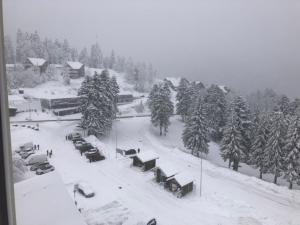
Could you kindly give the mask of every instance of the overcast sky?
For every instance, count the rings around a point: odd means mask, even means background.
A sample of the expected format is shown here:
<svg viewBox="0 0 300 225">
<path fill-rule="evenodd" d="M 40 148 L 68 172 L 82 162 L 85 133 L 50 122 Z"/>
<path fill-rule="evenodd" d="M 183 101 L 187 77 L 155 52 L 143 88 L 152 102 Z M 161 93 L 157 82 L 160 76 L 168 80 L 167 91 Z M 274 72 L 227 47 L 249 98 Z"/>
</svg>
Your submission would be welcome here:
<svg viewBox="0 0 300 225">
<path fill-rule="evenodd" d="M 142 61 L 151 62 L 163 76 L 183 76 L 188 78 L 202 81 L 207 84 L 214 82 L 227 85 L 246 92 L 260 88 L 270 87 L 293 96 L 300 96 L 300 41 L 300 0 L 294 0 L 4 0 L 4 12 L 5 32 L 11 36 L 15 35 L 17 28 L 21 28 L 25 31 L 38 31 L 42 37 L 47 36 L 60 39 L 67 38 L 71 44 L 79 48 L 89 45 L 98 40 L 103 50 L 107 52 L 113 49 L 120 55 L 133 57 L 134 61 Z"/>
</svg>

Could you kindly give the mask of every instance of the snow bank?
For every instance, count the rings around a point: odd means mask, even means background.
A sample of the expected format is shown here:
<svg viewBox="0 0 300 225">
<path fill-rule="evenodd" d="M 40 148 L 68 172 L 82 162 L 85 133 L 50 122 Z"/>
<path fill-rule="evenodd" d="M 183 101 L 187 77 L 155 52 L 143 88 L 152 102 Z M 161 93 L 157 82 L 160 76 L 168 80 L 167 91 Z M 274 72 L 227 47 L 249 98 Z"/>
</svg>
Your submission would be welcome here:
<svg viewBox="0 0 300 225">
<path fill-rule="evenodd" d="M 47 174 L 35 177 L 15 184 L 15 195 L 16 207 L 17 225 L 64 225 L 68 224 L 77 225 L 86 225 L 86 224 L 76 208 L 65 187 L 59 176 L 55 171 Z"/>
</svg>

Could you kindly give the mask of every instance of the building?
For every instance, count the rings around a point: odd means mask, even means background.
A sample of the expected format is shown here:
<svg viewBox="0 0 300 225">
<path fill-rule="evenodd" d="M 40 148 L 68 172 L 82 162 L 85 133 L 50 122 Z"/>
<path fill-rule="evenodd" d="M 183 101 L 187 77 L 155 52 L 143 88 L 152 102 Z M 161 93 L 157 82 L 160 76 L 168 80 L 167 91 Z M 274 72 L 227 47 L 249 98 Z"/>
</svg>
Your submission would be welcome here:
<svg viewBox="0 0 300 225">
<path fill-rule="evenodd" d="M 9 106 L 9 116 L 15 116 L 17 113 L 17 109 L 18 108 L 14 107 Z"/>
<path fill-rule="evenodd" d="M 129 94 L 122 94 L 118 95 L 118 102 L 119 104 L 124 103 L 126 103 L 133 102 L 134 98 L 133 95 Z"/>
<path fill-rule="evenodd" d="M 140 167 L 141 167 L 143 171 L 147 171 L 156 167 L 156 161 L 159 157 L 154 153 L 150 151 L 148 151 L 140 153 L 133 157 L 133 166 Z"/>
<path fill-rule="evenodd" d="M 166 180 L 166 188 L 173 192 L 178 196 L 176 197 L 182 197 L 193 190 L 193 187 L 194 183 L 192 178 L 187 174 L 183 173 L 179 173 Z"/>
<path fill-rule="evenodd" d="M 175 176 L 178 172 L 173 166 L 166 163 L 162 164 L 159 164 L 161 165 L 157 166 L 155 174 L 155 178 L 156 182 L 161 183 L 167 184 L 166 183 L 166 181 L 171 178 Z"/>
<path fill-rule="evenodd" d="M 79 112 L 78 107 L 79 107 L 81 98 L 77 96 L 73 96 L 75 97 L 61 98 L 53 98 L 55 99 L 47 98 L 41 98 L 40 101 L 42 109 L 45 109 L 52 110 L 54 114 L 58 116 L 62 116 L 74 114 Z"/>
<path fill-rule="evenodd" d="M 79 62 L 75 62 L 69 61 L 65 63 L 65 69 L 67 70 L 67 74 L 68 72 L 70 78 L 74 79 L 82 77 L 86 76 L 85 75 L 85 69 L 83 64 Z"/>
<path fill-rule="evenodd" d="M 24 63 L 24 68 L 27 69 L 31 68 L 35 71 L 41 73 L 39 74 L 44 73 L 45 73 L 48 66 L 48 62 L 45 59 L 41 58 L 27 58 Z"/>
<path fill-rule="evenodd" d="M 16 212 L 16 221 L 18 225 L 87 225 L 76 207 L 74 200 L 70 196 L 62 180 L 56 172 L 52 172 L 41 176 L 37 176 L 14 184 Z"/>
</svg>

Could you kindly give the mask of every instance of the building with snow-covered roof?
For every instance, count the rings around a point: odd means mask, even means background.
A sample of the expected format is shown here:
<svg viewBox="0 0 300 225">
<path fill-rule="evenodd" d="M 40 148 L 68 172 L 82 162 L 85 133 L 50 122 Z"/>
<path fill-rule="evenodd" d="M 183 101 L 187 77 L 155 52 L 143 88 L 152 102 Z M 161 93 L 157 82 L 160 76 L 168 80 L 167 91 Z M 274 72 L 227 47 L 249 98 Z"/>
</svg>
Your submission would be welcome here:
<svg viewBox="0 0 300 225">
<path fill-rule="evenodd" d="M 66 224 L 75 225 L 87 225 L 76 207 L 74 202 L 64 186 L 64 184 L 59 176 L 55 171 L 41 176 L 37 176 L 14 184 L 16 212 L 17 225 L 68 225 Z"/>
<path fill-rule="evenodd" d="M 35 71 L 38 71 L 40 74 L 45 72 L 48 66 L 48 62 L 45 59 L 41 58 L 33 58 L 30 57 L 26 58 L 26 59 L 24 63 L 24 68 L 27 69 L 31 68 Z"/>
<path fill-rule="evenodd" d="M 193 190 L 194 183 L 193 178 L 191 178 L 189 174 L 183 173 L 179 173 L 174 176 L 166 180 L 166 187 L 177 195 L 177 197 L 181 197 L 185 195 Z"/>
<path fill-rule="evenodd" d="M 164 183 L 169 179 L 179 173 L 178 172 L 173 166 L 168 163 L 164 163 L 157 166 L 155 176 L 158 183 L 162 182 Z"/>
<path fill-rule="evenodd" d="M 156 160 L 159 158 L 158 155 L 153 152 L 149 151 L 144 151 L 146 152 L 142 152 L 133 157 L 133 166 L 141 167 L 143 170 L 144 171 L 151 170 L 149 169 L 155 168 L 156 164 Z"/>
<path fill-rule="evenodd" d="M 85 75 L 85 73 L 84 64 L 80 63 L 81 62 L 67 61 L 65 64 L 65 68 L 67 71 L 70 77 L 70 78 L 74 79 L 78 78 L 86 76 Z"/>
</svg>

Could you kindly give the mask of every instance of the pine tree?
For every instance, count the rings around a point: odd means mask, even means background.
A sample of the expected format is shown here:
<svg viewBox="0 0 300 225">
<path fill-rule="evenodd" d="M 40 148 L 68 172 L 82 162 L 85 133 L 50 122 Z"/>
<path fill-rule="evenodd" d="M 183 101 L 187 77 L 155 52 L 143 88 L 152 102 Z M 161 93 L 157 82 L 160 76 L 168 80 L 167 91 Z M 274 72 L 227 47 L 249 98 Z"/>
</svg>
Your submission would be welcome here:
<svg viewBox="0 0 300 225">
<path fill-rule="evenodd" d="M 264 173 L 266 173 L 265 160 L 265 151 L 268 138 L 268 132 L 269 132 L 268 128 L 269 126 L 267 117 L 269 115 L 265 115 L 258 119 L 260 121 L 257 121 L 258 125 L 257 125 L 256 129 L 254 129 L 253 143 L 251 147 L 250 164 L 256 166 L 254 167 L 259 169 L 259 178 L 262 179 L 263 172 Z"/>
<path fill-rule="evenodd" d="M 282 112 L 274 112 L 271 116 L 270 127 L 270 131 L 268 139 L 266 146 L 264 161 L 267 171 L 274 174 L 274 181 L 275 185 L 277 182 L 277 178 L 281 175 L 284 170 L 284 163 L 285 153 L 283 149 L 284 145 L 284 141 L 286 134 L 286 122 L 284 116 Z"/>
<path fill-rule="evenodd" d="M 283 116 L 288 116 L 286 115 L 290 114 L 290 101 L 288 97 L 284 95 L 282 95 L 279 99 L 277 103 L 278 104 L 278 108 L 280 111 L 281 112 L 285 115 Z"/>
<path fill-rule="evenodd" d="M 115 116 L 117 112 L 118 111 L 117 107 L 118 99 L 119 90 L 119 86 L 118 84 L 115 76 L 112 76 L 111 81 L 110 79 L 111 85 L 112 94 L 113 98 L 114 112 Z"/>
<path fill-rule="evenodd" d="M 89 64 L 89 60 L 88 51 L 86 47 L 84 47 L 81 51 L 79 55 L 79 61 L 85 65 L 88 66 Z"/>
<path fill-rule="evenodd" d="M 183 132 L 182 137 L 184 145 L 186 148 L 191 150 L 193 155 L 200 156 L 200 153 L 204 153 L 207 154 L 209 150 L 208 147 L 208 141 L 209 143 L 207 125 L 205 119 L 205 113 L 202 105 L 204 105 L 200 97 L 197 102 L 195 104 L 194 110 L 191 116 L 187 122 L 185 126 L 185 128 Z"/>
<path fill-rule="evenodd" d="M 226 101 L 224 92 L 216 85 L 211 85 L 211 87 L 207 89 L 207 93 L 204 100 L 205 102 L 205 106 L 207 113 L 207 118 L 209 126 L 210 127 L 212 132 L 211 133 L 212 138 L 216 140 L 217 141 L 221 139 L 221 128 L 225 127 L 226 121 Z"/>
<path fill-rule="evenodd" d="M 91 48 L 90 55 L 89 66 L 95 68 L 102 68 L 103 66 L 103 56 L 99 45 L 98 44 L 97 42 L 96 44 L 92 45 Z"/>
<path fill-rule="evenodd" d="M 176 114 L 182 115 L 181 116 L 183 121 L 187 121 L 186 120 L 188 117 L 192 99 L 191 98 L 191 91 L 189 87 L 190 86 L 188 80 L 182 78 L 177 89 L 176 100 L 177 100 L 176 109 Z"/>
<path fill-rule="evenodd" d="M 288 130 L 287 135 L 285 141 L 284 149 L 286 156 L 284 163 L 286 168 L 285 169 L 284 175 L 285 179 L 289 182 L 289 188 L 292 189 L 294 183 L 300 182 L 300 116 L 298 115 L 292 117 L 288 127 Z"/>
<path fill-rule="evenodd" d="M 246 101 L 240 96 L 238 96 L 234 99 L 233 104 L 233 109 L 237 118 L 237 124 L 239 131 L 240 132 L 242 136 L 242 140 L 244 148 L 243 148 L 245 152 L 244 152 L 242 160 L 247 163 L 248 159 L 249 161 L 249 156 L 251 148 L 251 137 L 253 126 L 251 119 L 251 116 L 249 108 Z"/>
<path fill-rule="evenodd" d="M 231 113 L 227 121 L 226 127 L 225 128 L 223 137 L 221 143 L 221 155 L 224 160 L 225 161 L 229 160 L 229 168 L 231 167 L 231 163 L 233 163 L 233 170 L 238 171 L 240 161 L 244 156 L 245 148 L 242 134 L 239 128 L 239 124 L 238 120 L 239 120 L 234 110 L 231 110 Z"/>
<path fill-rule="evenodd" d="M 150 101 L 151 119 L 152 124 L 156 127 L 159 127 L 160 131 L 160 135 L 165 134 L 167 133 L 170 122 L 169 120 L 171 115 L 173 114 L 174 108 L 173 104 L 170 98 L 171 93 L 167 84 L 166 83 L 162 83 L 158 87 L 157 86 L 158 90 L 156 93 L 152 92 L 153 96 L 152 96 Z"/>
</svg>

